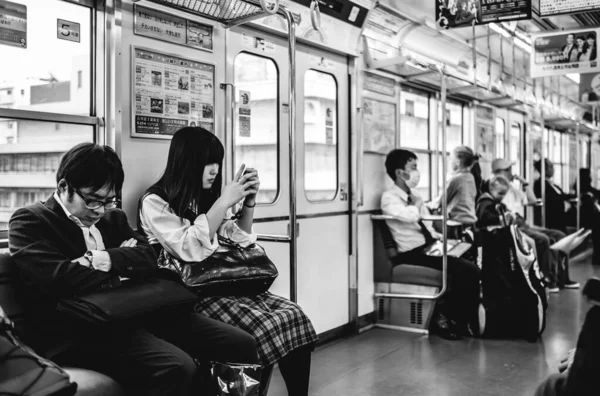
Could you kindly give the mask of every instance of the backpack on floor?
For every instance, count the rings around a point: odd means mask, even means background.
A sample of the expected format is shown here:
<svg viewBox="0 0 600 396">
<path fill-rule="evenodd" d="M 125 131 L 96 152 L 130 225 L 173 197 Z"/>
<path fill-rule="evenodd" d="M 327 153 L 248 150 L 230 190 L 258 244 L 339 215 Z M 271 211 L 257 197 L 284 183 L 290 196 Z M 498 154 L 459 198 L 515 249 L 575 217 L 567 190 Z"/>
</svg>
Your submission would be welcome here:
<svg viewBox="0 0 600 396">
<path fill-rule="evenodd" d="M 13 324 L 6 316 L 2 308 L 0 306 L 0 395 L 39 396 L 73 396 L 77 389 L 77 384 L 71 382 L 68 374 L 54 363 L 39 356 L 19 340 L 13 333 Z"/>
<path fill-rule="evenodd" d="M 482 300 L 479 311 L 480 321 L 480 334 L 485 337 L 516 337 L 534 341 L 539 337 L 545 328 L 547 303 L 546 294 L 534 253 L 533 247 L 528 245 L 516 225 L 511 225 L 480 233 L 480 255 Z"/>
</svg>

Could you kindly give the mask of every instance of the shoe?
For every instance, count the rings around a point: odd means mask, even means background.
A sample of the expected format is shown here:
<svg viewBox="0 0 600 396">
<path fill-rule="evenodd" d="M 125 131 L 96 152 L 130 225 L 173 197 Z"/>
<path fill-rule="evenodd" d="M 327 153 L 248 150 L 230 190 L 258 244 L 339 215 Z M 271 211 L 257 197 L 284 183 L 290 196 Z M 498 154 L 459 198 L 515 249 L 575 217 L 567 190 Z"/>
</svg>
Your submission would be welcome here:
<svg viewBox="0 0 600 396">
<path fill-rule="evenodd" d="M 558 293 L 560 289 L 559 288 L 556 284 L 557 283 L 551 283 L 548 287 L 548 292 L 553 293 Z"/>
<path fill-rule="evenodd" d="M 580 284 L 581 283 L 570 280 L 568 281 L 566 281 L 564 287 L 566 289 L 578 289 L 580 288 Z"/>
<path fill-rule="evenodd" d="M 460 340 L 461 338 L 457 331 L 456 326 L 453 322 L 449 320 L 443 315 L 439 314 L 438 318 L 433 326 L 432 325 L 431 333 L 439 336 L 447 340 Z"/>
</svg>

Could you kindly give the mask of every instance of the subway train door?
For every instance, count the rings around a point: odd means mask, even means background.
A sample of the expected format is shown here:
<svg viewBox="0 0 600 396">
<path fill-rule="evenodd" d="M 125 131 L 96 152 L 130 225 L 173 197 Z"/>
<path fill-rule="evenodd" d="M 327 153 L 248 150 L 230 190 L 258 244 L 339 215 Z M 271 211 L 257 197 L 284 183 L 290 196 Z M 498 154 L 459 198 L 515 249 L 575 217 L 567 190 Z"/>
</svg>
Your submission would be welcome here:
<svg viewBox="0 0 600 396">
<path fill-rule="evenodd" d="M 297 133 L 296 148 L 298 176 L 296 186 L 299 231 L 298 242 L 298 301 L 313 320 L 318 333 L 337 328 L 349 322 L 349 247 L 350 230 L 349 203 L 349 144 L 350 134 L 348 106 L 349 90 L 348 63 L 345 57 L 298 45 L 296 60 L 297 96 L 297 113 L 296 117 Z"/>
<path fill-rule="evenodd" d="M 348 67 L 345 59 L 298 46 L 296 54 L 296 154 L 297 260 L 296 285 L 290 283 L 290 243 L 260 241 L 277 266 L 280 275 L 270 290 L 274 293 L 289 298 L 292 290 L 296 290 L 297 300 L 312 320 L 318 333 L 342 326 L 348 322 L 348 259 L 349 255 L 348 152 L 349 131 L 347 106 L 348 96 Z M 226 111 L 230 113 L 227 130 L 228 181 L 242 163 L 258 170 L 261 180 L 261 190 L 255 215 L 255 231 L 260 235 L 287 235 L 289 225 L 289 103 L 289 64 L 287 40 L 243 27 L 227 30 L 227 83 L 222 88 L 227 90 Z"/>
<path fill-rule="evenodd" d="M 230 181 L 242 164 L 257 170 L 261 181 L 254 221 L 254 231 L 260 235 L 287 235 L 289 222 L 289 146 L 288 75 L 289 65 L 287 40 L 280 38 L 266 35 L 244 27 L 238 27 L 226 31 L 226 84 L 220 84 L 221 89 L 226 91 L 225 100 L 226 124 L 225 131 L 226 161 L 225 180 Z M 290 242 L 268 242 L 258 240 L 276 266 L 280 274 L 269 291 L 284 297 L 290 298 Z"/>
</svg>

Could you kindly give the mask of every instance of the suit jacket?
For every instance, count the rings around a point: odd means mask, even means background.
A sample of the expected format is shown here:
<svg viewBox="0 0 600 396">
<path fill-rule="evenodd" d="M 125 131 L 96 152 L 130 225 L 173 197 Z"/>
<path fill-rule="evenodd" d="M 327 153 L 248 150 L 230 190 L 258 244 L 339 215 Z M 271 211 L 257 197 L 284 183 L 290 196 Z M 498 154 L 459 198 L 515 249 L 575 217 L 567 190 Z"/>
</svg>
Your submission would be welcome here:
<svg viewBox="0 0 600 396">
<path fill-rule="evenodd" d="M 111 259 L 112 269 L 107 273 L 83 266 L 72 260 L 82 257 L 87 250 L 83 234 L 79 226 L 69 219 L 58 202 L 51 196 L 45 203 L 39 202 L 16 211 L 12 216 L 9 223 L 9 246 L 11 254 L 23 280 L 27 330 L 38 333 L 31 342 L 36 345 L 37 338 L 45 338 L 44 333 L 52 339 L 60 335 L 64 337 L 65 323 L 56 312 L 56 304 L 60 298 L 84 294 L 99 290 L 119 287 L 121 283 L 119 276 L 130 278 L 138 278 L 151 275 L 157 271 L 157 259 L 153 248 L 140 236 L 133 231 L 128 224 L 125 213 L 119 209 L 109 209 L 96 225 L 102 236 L 106 250 Z M 119 248 L 121 242 L 134 237 L 139 242 L 135 248 Z M 44 341 L 40 341 L 42 348 L 46 346 Z"/>
</svg>

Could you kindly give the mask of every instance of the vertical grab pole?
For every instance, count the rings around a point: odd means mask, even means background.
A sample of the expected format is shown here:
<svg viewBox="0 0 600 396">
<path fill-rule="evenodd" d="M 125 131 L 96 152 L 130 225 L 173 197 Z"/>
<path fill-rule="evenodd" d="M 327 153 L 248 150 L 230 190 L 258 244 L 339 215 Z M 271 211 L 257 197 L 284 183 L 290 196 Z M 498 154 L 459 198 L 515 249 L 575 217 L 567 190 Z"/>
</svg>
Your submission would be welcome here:
<svg viewBox="0 0 600 396">
<path fill-rule="evenodd" d="M 545 150 L 544 133 L 546 129 L 545 126 L 545 115 L 544 108 L 545 102 L 546 90 L 545 80 L 542 80 L 542 100 L 544 103 L 540 106 L 541 128 L 541 137 L 540 160 L 540 174 L 541 198 L 543 204 L 541 210 L 541 215 L 542 227 L 546 227 L 546 204 L 545 200 L 546 194 L 546 183 Z M 550 134 L 548 131 L 548 144 L 549 146 Z"/>
<path fill-rule="evenodd" d="M 577 198 L 576 203 L 577 207 L 576 214 L 577 218 L 576 223 L 578 232 L 580 228 L 580 215 L 581 195 L 580 172 L 581 165 L 580 134 L 580 121 L 577 120 L 575 137 L 576 141 L 576 166 L 577 170 L 576 177 L 576 196 Z"/>
<path fill-rule="evenodd" d="M 296 105 L 296 68 L 295 60 L 296 54 L 296 50 L 295 25 L 292 14 L 286 9 L 280 7 L 280 12 L 282 12 L 287 20 L 289 34 L 288 38 L 289 74 L 289 101 L 288 105 L 289 113 L 289 152 L 290 156 L 289 169 L 289 208 L 290 228 L 289 232 L 290 242 L 290 300 L 297 303 L 297 239 L 296 216 L 296 115 L 295 111 Z"/>
<path fill-rule="evenodd" d="M 442 193 L 445 194 L 447 171 L 447 157 L 446 153 L 447 149 L 446 122 L 447 122 L 446 111 L 446 102 L 447 90 L 445 73 L 441 66 L 438 66 L 441 80 L 440 88 L 441 94 L 442 128 L 441 126 L 442 140 L 442 154 L 443 158 L 442 163 L 442 189 L 443 189 Z M 447 252 L 447 219 L 448 215 L 447 210 L 447 201 L 444 197 L 442 200 L 442 216 L 443 214 L 442 222 L 443 244 L 443 258 L 442 281 L 443 279 L 442 290 L 440 296 L 446 291 L 448 274 L 447 263 L 448 259 Z M 438 119 L 437 114 L 435 119 Z"/>
</svg>

